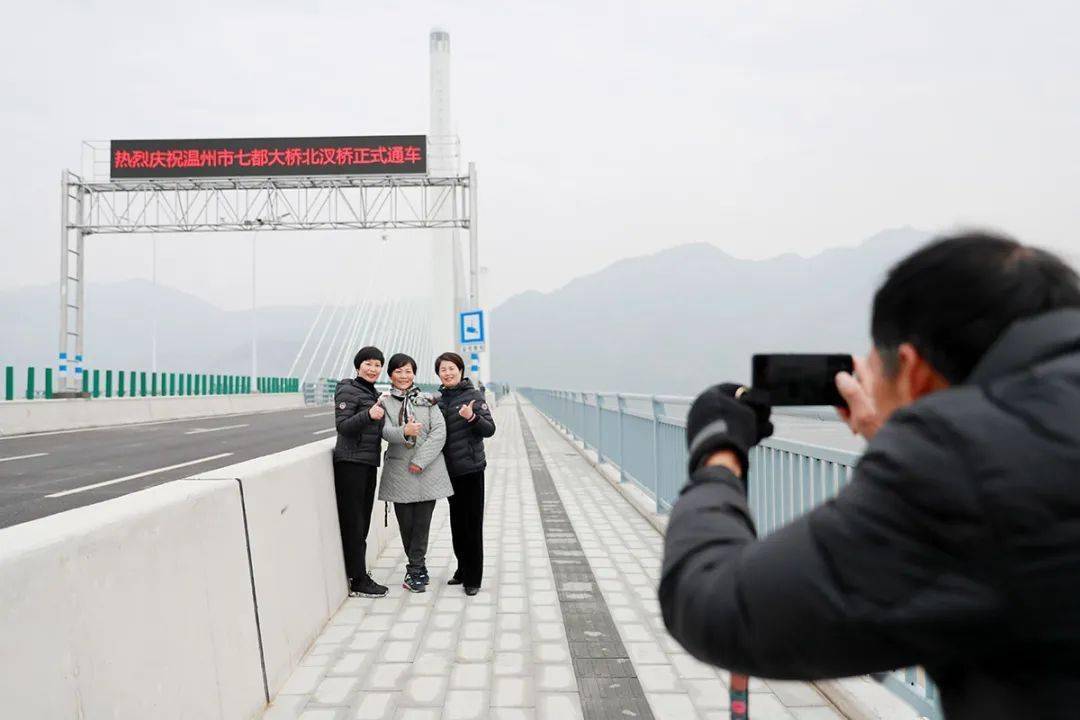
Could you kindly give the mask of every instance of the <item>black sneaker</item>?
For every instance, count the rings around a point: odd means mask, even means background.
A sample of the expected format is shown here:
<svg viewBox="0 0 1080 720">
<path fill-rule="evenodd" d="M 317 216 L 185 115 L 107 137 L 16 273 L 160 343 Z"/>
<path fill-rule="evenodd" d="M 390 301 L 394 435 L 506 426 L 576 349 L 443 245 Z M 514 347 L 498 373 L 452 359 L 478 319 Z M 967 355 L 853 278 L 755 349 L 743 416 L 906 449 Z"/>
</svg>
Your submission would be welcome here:
<svg viewBox="0 0 1080 720">
<path fill-rule="evenodd" d="M 471 586 L 465 586 L 464 591 L 467 596 L 474 596 L 478 593 L 480 588 Z"/>
<path fill-rule="evenodd" d="M 420 571 L 417 576 L 420 582 L 425 586 L 430 585 L 430 575 L 425 565 Z"/>
<path fill-rule="evenodd" d="M 460 576 L 458 571 L 455 571 L 452 577 L 447 581 L 447 585 L 451 585 L 452 586 L 457 585 L 461 585 L 463 581 Z"/>
<path fill-rule="evenodd" d="M 406 573 L 403 583 L 403 588 L 415 593 L 422 593 L 426 591 L 426 585 L 420 581 L 419 574 L 415 575 L 411 573 Z"/>
<path fill-rule="evenodd" d="M 367 574 L 359 578 L 355 578 L 350 581 L 350 590 L 349 595 L 352 597 L 371 597 L 375 598 L 387 596 L 388 588 L 376 582 Z"/>
</svg>

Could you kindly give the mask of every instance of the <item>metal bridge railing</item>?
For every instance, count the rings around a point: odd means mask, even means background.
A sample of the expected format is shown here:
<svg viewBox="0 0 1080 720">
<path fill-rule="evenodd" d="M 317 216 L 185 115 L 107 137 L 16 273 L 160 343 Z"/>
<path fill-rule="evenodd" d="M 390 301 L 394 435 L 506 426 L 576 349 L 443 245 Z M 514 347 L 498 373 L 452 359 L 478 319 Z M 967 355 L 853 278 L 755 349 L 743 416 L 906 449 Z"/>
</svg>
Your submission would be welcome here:
<svg viewBox="0 0 1080 720">
<path fill-rule="evenodd" d="M 621 481 L 633 483 L 654 499 L 657 513 L 668 513 L 686 479 L 685 418 L 693 398 L 686 397 L 567 391 L 529 388 L 515 388 L 541 412 L 595 452 L 600 460 L 617 467 Z M 760 537 L 764 537 L 836 494 L 849 480 L 859 457 L 857 453 L 772 437 L 751 450 L 748 480 L 749 504 Z M 910 668 L 878 676 L 879 681 L 930 720 L 942 720 L 936 688 L 921 668 Z"/>
<path fill-rule="evenodd" d="M 89 397 L 97 398 L 201 396 L 243 394 L 252 392 L 251 377 L 243 375 L 170 372 L 152 372 L 87 368 L 80 371 L 82 392 Z M 14 366 L 4 366 L 1 380 L 3 400 L 21 400 L 52 399 L 58 388 L 53 367 L 37 368 L 31 366 L 17 370 Z M 257 377 L 257 391 L 261 393 L 283 393 L 300 391 L 298 378 L 274 377 Z"/>
</svg>

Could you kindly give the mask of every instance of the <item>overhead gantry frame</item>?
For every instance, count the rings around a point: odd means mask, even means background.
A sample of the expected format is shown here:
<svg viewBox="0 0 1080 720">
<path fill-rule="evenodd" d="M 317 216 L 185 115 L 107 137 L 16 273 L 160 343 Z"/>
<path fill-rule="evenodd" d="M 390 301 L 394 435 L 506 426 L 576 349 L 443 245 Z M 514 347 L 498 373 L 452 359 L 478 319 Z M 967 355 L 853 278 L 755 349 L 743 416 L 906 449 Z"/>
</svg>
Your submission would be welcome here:
<svg viewBox="0 0 1080 720">
<path fill-rule="evenodd" d="M 469 175 L 452 177 L 347 175 L 246 178 L 123 180 L 88 182 L 69 170 L 62 173 L 59 359 L 60 394 L 78 394 L 84 362 L 85 305 L 84 300 L 86 236 L 97 234 L 173 233 L 192 232 L 248 232 L 252 230 L 361 230 L 458 228 L 469 230 L 469 300 L 471 307 L 479 307 L 476 181 L 475 163 L 469 163 Z"/>
</svg>

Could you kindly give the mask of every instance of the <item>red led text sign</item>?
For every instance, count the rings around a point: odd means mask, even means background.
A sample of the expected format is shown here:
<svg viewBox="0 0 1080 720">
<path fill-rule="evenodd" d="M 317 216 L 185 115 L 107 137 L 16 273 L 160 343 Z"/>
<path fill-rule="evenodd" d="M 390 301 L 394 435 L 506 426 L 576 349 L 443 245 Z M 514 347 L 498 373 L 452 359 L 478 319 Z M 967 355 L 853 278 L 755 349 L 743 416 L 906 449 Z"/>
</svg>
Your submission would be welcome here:
<svg viewBox="0 0 1080 720">
<path fill-rule="evenodd" d="M 426 135 L 394 136 L 181 140 L 115 140 L 111 142 L 111 178 L 115 179 L 360 174 L 424 174 L 427 170 L 427 152 Z"/>
</svg>

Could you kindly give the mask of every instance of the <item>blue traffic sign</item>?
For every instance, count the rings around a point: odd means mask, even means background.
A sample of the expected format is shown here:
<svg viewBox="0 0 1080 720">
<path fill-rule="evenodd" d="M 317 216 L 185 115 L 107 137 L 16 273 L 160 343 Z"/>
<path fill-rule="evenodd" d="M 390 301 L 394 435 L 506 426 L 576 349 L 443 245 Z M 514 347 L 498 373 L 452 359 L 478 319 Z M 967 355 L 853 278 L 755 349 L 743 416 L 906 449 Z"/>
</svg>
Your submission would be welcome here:
<svg viewBox="0 0 1080 720">
<path fill-rule="evenodd" d="M 473 310 L 460 313 L 459 336 L 460 344 L 465 346 L 476 345 L 483 345 L 486 341 L 484 323 L 484 314 L 483 310 Z"/>
</svg>

